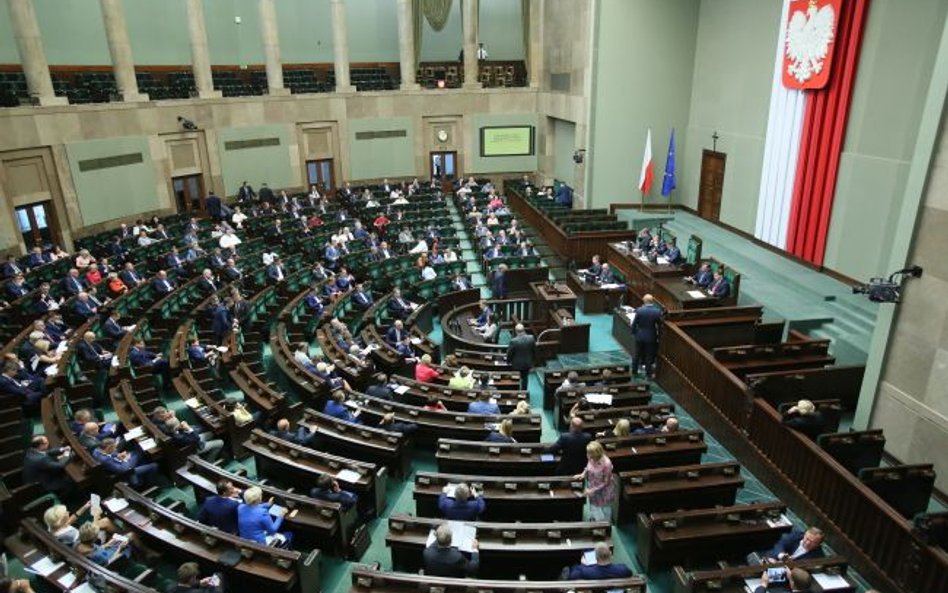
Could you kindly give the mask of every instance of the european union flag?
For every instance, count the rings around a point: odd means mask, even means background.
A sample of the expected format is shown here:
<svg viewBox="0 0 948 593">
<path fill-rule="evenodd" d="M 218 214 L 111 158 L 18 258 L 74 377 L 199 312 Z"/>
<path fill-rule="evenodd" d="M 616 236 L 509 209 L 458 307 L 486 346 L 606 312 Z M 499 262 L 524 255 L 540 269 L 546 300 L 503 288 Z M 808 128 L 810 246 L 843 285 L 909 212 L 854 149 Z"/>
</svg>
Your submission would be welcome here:
<svg viewBox="0 0 948 593">
<path fill-rule="evenodd" d="M 674 129 L 672 129 L 669 144 L 665 168 L 661 194 L 665 197 L 669 196 L 672 190 L 676 189 L 675 156 L 675 144 Z"/>
</svg>

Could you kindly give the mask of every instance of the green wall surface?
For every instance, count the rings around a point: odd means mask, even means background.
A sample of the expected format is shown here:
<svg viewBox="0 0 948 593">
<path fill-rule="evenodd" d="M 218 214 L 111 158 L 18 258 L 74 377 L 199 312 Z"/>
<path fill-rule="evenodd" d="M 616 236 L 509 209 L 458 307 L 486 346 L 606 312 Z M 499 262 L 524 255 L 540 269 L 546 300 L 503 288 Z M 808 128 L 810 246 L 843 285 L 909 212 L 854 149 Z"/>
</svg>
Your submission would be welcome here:
<svg viewBox="0 0 948 593">
<path fill-rule="evenodd" d="M 397 5 L 395 1 L 365 0 L 346 0 L 350 62 L 395 62 L 399 61 L 399 51 Z"/>
<path fill-rule="evenodd" d="M 236 128 L 221 128 L 217 130 L 218 146 L 225 189 L 225 195 L 234 195 L 244 179 L 256 188 L 265 182 L 274 190 L 293 184 L 293 176 L 290 164 L 291 154 L 289 145 L 290 137 L 289 130 L 286 126 L 276 125 L 267 125 Z M 226 142 L 273 138 L 280 140 L 278 145 L 226 150 Z"/>
<path fill-rule="evenodd" d="M 147 138 L 143 137 L 121 137 L 65 144 L 73 181 L 76 189 L 83 225 L 90 225 L 155 210 L 161 207 L 156 187 L 154 167 Z M 84 161 L 130 154 L 141 154 L 141 162 L 92 170 L 80 171 L 80 163 Z"/>
<path fill-rule="evenodd" d="M 888 274 L 889 249 L 903 205 L 905 184 L 917 135 L 920 118 L 948 8 L 944 0 L 917 0 L 907 3 L 896 0 L 874 0 L 869 11 L 847 130 L 826 249 L 825 265 L 851 277 L 860 278 Z"/>
<path fill-rule="evenodd" d="M 370 118 L 352 119 L 348 120 L 350 155 L 350 178 L 357 180 L 389 177 L 416 176 L 414 155 L 415 151 L 413 119 L 406 117 L 391 117 L 389 118 Z M 356 135 L 361 132 L 379 132 L 405 130 L 406 136 L 368 139 L 357 139 Z"/>
<path fill-rule="evenodd" d="M 481 127 L 527 125 L 538 127 L 538 119 L 536 114 L 527 113 L 525 114 L 474 114 L 469 118 L 470 126 L 467 132 L 470 136 L 472 147 L 465 166 L 461 172 L 465 174 L 516 172 L 530 172 L 538 170 L 538 161 L 536 150 L 541 147 L 539 134 L 539 130 L 535 128 L 535 148 L 533 156 L 499 157 L 480 157 L 480 131 Z"/>
<path fill-rule="evenodd" d="M 260 31 L 259 7 L 257 0 L 204 0 L 205 22 L 211 63 L 223 65 L 245 65 L 262 64 L 264 60 L 263 48 Z M 235 17 L 240 17 L 241 24 L 235 22 Z M 283 11 L 278 4 L 277 14 Z"/>
<path fill-rule="evenodd" d="M 461 0 L 452 0 L 451 7 L 448 19 L 440 32 L 436 32 L 430 25 L 426 19 L 422 18 L 422 43 L 420 57 L 421 61 L 454 61 L 458 58 L 463 42 L 463 34 L 461 16 Z"/>
<path fill-rule="evenodd" d="M 58 0 L 34 0 L 34 7 L 48 62 L 53 65 L 110 65 L 111 60 L 106 39 L 99 0 L 72 0 L 65 2 Z M 1 43 L 16 43 L 12 38 Z"/>
<path fill-rule="evenodd" d="M 572 157 L 577 147 L 575 140 L 576 125 L 572 122 L 551 117 L 553 123 L 554 147 L 553 161 L 555 177 L 575 189 L 575 173 L 576 165 Z"/>
<path fill-rule="evenodd" d="M 10 17 L 8 3 L 4 2 L 0 8 L 0 63 L 11 64 L 19 63 L 20 59 L 17 49 Z"/>
<path fill-rule="evenodd" d="M 329 63 L 333 61 L 333 29 L 330 2 L 284 2 L 277 2 L 277 12 L 282 62 L 287 63 Z M 349 22 L 350 35 L 357 34 L 353 29 L 353 22 Z"/>
<path fill-rule="evenodd" d="M 604 207 L 611 203 L 638 203 L 641 197 L 637 189 L 647 130 L 652 129 L 652 147 L 657 181 L 664 166 L 670 129 L 676 128 L 676 147 L 680 156 L 688 148 L 686 130 L 691 96 L 696 32 L 698 28 L 698 3 L 692 0 L 603 0 L 597 4 L 598 47 L 594 50 L 593 86 L 586 182 L 587 206 Z M 661 182 L 656 182 L 648 201 L 660 201 Z M 687 166 L 679 156 L 678 177 L 688 174 Z"/>
<path fill-rule="evenodd" d="M 720 137 L 716 148 L 727 155 L 725 178 L 722 192 L 721 221 L 747 232 L 754 232 L 772 83 L 774 58 L 782 7 L 782 2 L 751 0 L 701 0 L 698 28 L 686 149 L 677 150 L 683 171 L 678 173 L 679 187 L 676 202 L 697 208 L 702 149 L 712 149 L 712 134 L 716 131 Z M 734 27 L 739 22 L 748 26 Z"/>
<path fill-rule="evenodd" d="M 191 63 L 190 40 L 188 31 L 186 6 L 184 0 L 125 0 L 125 9 L 128 32 L 136 65 L 171 65 Z"/>
<path fill-rule="evenodd" d="M 490 60 L 524 60 L 525 52 L 523 45 L 522 12 L 522 0 L 479 0 L 479 41 L 484 43 Z"/>
</svg>

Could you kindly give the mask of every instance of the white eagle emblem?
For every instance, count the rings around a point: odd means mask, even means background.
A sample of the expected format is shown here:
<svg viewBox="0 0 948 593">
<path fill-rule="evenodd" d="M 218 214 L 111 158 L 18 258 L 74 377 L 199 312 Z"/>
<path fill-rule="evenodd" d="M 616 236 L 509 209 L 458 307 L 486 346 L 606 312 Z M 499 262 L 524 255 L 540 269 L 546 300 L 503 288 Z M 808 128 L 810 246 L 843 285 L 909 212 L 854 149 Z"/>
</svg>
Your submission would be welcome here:
<svg viewBox="0 0 948 593">
<path fill-rule="evenodd" d="M 810 0 L 806 14 L 801 10 L 795 11 L 788 24 L 786 36 L 786 54 L 789 59 L 787 65 L 787 73 L 801 83 L 805 82 L 821 72 L 830 45 L 834 37 L 834 27 L 836 16 L 832 5 L 827 5 L 817 9 L 815 0 Z"/>
</svg>

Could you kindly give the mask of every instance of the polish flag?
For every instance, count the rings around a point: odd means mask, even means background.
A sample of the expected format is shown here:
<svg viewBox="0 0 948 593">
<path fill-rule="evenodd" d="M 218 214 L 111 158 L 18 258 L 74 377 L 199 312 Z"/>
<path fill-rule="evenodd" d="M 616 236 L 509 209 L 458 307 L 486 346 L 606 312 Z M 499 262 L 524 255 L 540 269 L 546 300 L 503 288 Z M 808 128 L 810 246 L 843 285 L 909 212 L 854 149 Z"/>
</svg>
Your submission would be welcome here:
<svg viewBox="0 0 948 593">
<path fill-rule="evenodd" d="M 638 188 L 644 196 L 650 192 L 654 177 L 654 169 L 652 153 L 651 131 L 649 128 L 647 135 L 645 150 Z"/>
</svg>

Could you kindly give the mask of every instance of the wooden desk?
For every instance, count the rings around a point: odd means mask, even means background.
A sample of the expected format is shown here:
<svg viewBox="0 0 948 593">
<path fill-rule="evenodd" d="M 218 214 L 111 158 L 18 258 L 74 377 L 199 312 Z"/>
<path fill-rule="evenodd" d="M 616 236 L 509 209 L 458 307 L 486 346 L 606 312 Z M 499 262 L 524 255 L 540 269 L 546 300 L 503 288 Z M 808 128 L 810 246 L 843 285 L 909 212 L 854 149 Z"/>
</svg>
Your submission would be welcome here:
<svg viewBox="0 0 948 593">
<path fill-rule="evenodd" d="M 652 286 L 653 296 L 667 310 L 694 309 L 700 309 L 724 305 L 723 299 L 708 296 L 706 291 L 692 284 L 685 282 L 681 277 L 656 279 Z M 693 291 L 704 296 L 698 297 L 688 294 Z"/>
<path fill-rule="evenodd" d="M 525 582 L 518 580 L 483 580 L 464 578 L 448 578 L 406 573 L 386 573 L 356 566 L 352 572 L 352 585 L 349 593 L 418 593 L 422 591 L 436 591 L 444 593 L 469 593 L 473 592 L 514 593 L 525 593 Z M 590 581 L 542 581 L 530 580 L 529 585 L 529 593 L 607 593 L 619 591 L 626 593 L 645 593 L 646 587 L 644 578 L 636 575 L 625 579 L 613 579 Z"/>
<path fill-rule="evenodd" d="M 550 311 L 561 309 L 567 309 L 575 318 L 575 313 L 577 300 L 576 296 L 566 283 L 558 282 L 548 283 L 550 282 L 531 282 L 530 287 L 539 308 L 537 313 L 539 318 L 546 319 Z"/>
<path fill-rule="evenodd" d="M 687 509 L 734 505 L 737 490 L 743 487 L 744 481 L 740 474 L 740 465 L 735 462 L 723 462 L 621 472 L 618 524 L 633 520 L 636 514 Z"/>
<path fill-rule="evenodd" d="M 765 567 L 758 565 L 736 566 L 711 570 L 703 570 L 691 572 L 680 566 L 673 567 L 673 593 L 746 593 L 745 578 L 760 578 Z M 804 569 L 812 575 L 820 574 L 845 576 L 848 566 L 846 559 L 838 555 L 824 558 L 784 562 L 769 563 L 768 567 L 789 566 Z M 850 581 L 849 587 L 832 589 L 832 593 L 855 593 L 857 587 Z"/>
<path fill-rule="evenodd" d="M 608 312 L 623 300 L 624 288 L 604 288 L 598 285 L 586 283 L 576 272 L 569 272 L 567 276 L 567 286 L 578 295 L 578 305 L 585 314 L 598 314 Z"/>
<path fill-rule="evenodd" d="M 486 521 L 531 522 L 558 521 L 582 521 L 585 502 L 584 483 L 568 476 L 558 477 L 515 477 L 499 478 L 495 476 L 448 474 L 425 472 L 418 472 L 415 477 L 414 494 L 417 515 L 427 517 L 441 517 L 437 502 L 445 485 L 464 482 L 476 489 L 477 495 L 485 499 L 486 509 L 480 520 Z"/>
<path fill-rule="evenodd" d="M 639 514 L 637 518 L 637 557 L 641 565 L 648 571 L 671 564 L 680 564 L 687 567 L 700 562 L 742 558 L 748 553 L 769 547 L 793 527 L 789 521 L 781 519 L 781 515 L 786 512 L 786 506 L 778 502 L 755 504 L 663 513 Z"/>
<path fill-rule="evenodd" d="M 389 468 L 396 477 L 406 476 L 410 469 L 409 448 L 409 439 L 405 434 L 363 425 L 350 423 L 327 415 L 312 409 L 306 408 L 301 423 L 317 435 L 314 440 L 316 448 Z"/>
<path fill-rule="evenodd" d="M 689 275 L 693 266 L 686 264 L 662 264 L 649 262 L 647 258 L 643 261 L 640 257 L 636 257 L 628 246 L 631 242 L 634 246 L 634 241 L 609 243 L 605 255 L 606 261 L 626 277 L 632 306 L 640 306 L 644 294 L 654 293 L 654 283 L 661 278 L 679 278 Z M 698 249 L 698 259 L 700 259 L 700 243 Z"/>
<path fill-rule="evenodd" d="M 515 578 L 524 573 L 531 579 L 553 579 L 559 575 L 562 567 L 578 563 L 583 552 L 593 548 L 600 540 L 611 544 L 611 525 L 607 522 L 506 523 L 466 522 L 476 528 L 480 554 L 480 574 L 504 578 Z M 407 572 L 415 572 L 423 567 L 422 555 L 430 531 L 443 523 L 443 519 L 425 518 L 396 514 L 389 517 L 386 544 L 391 548 L 393 568 Z"/>
</svg>

